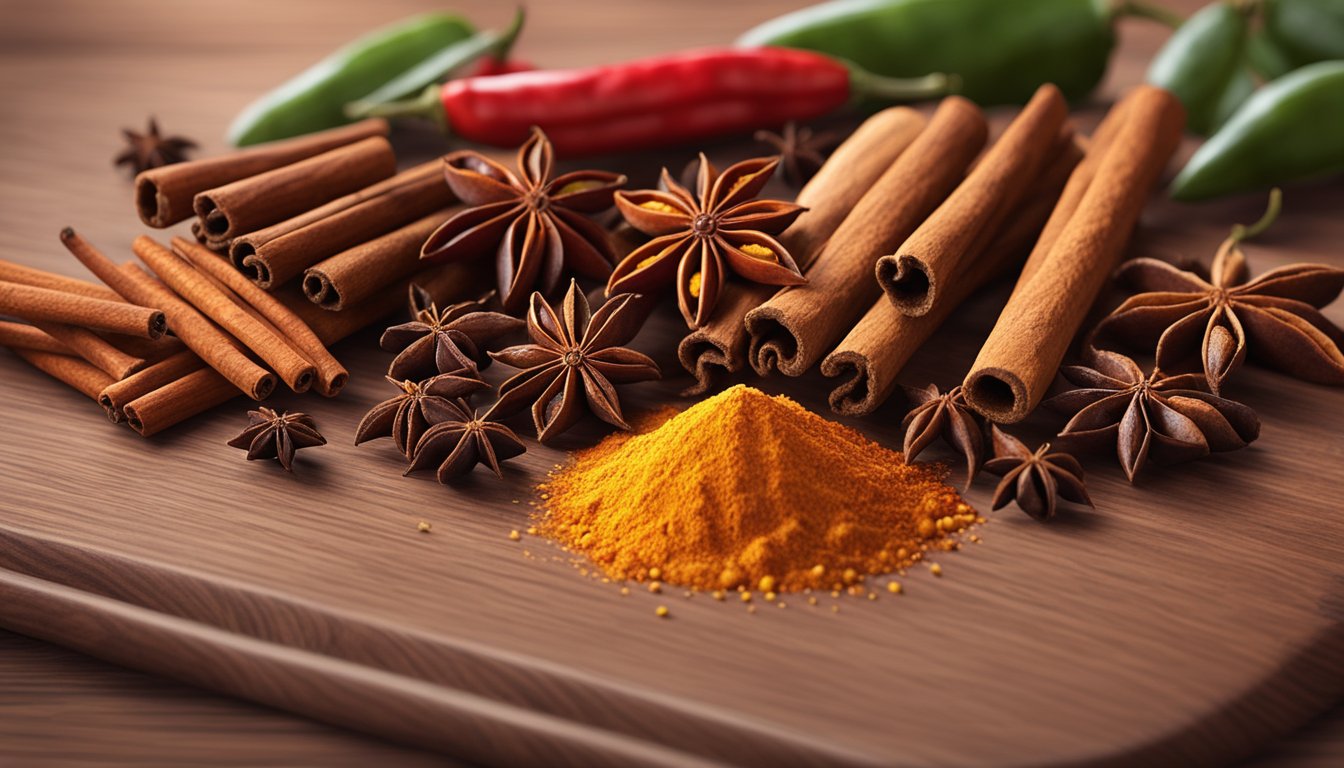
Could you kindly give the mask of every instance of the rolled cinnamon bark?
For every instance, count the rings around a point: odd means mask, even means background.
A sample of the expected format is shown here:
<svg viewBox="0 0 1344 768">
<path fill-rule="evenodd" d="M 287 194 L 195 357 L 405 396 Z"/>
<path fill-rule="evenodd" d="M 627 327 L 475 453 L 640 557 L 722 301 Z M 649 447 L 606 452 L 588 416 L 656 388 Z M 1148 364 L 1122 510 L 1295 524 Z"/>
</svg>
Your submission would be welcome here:
<svg viewBox="0 0 1344 768">
<path fill-rule="evenodd" d="M 305 392 L 312 386 L 316 373 L 314 365 L 298 353 L 288 341 L 257 321 L 192 266 L 152 239 L 142 235 L 133 242 L 132 250 L 162 280 L 203 314 L 227 331 L 274 369 L 284 382 L 295 392 Z"/>
<path fill-rule="evenodd" d="M 921 133 L 879 178 L 838 227 L 806 274 L 809 283 L 785 289 L 745 316 L 750 337 L 749 357 L 754 370 L 763 375 L 776 368 L 786 375 L 797 376 L 807 371 L 850 329 L 881 292 L 872 277 L 876 260 L 902 243 L 958 183 L 987 138 L 987 124 L 977 106 L 959 97 L 945 98 Z"/>
<path fill-rule="evenodd" d="M 122 297 L 106 286 L 3 260 L 0 260 L 0 280 L 8 281 L 21 284 L 111 301 L 125 301 Z"/>
<path fill-rule="evenodd" d="M 151 391 L 124 405 L 123 410 L 128 425 L 143 437 L 149 437 L 183 420 L 236 397 L 239 392 L 233 384 L 210 368 L 202 368 Z"/>
<path fill-rule="evenodd" d="M 139 306 L 121 301 L 112 301 L 0 280 L 0 313 L 31 321 L 58 323 L 89 329 L 139 336 L 152 339 L 162 336 L 166 328 L 166 319 L 160 310 Z"/>
<path fill-rule="evenodd" d="M 925 315 L 936 305 L 943 286 L 960 278 L 963 266 L 973 257 L 972 246 L 996 230 L 1011 210 L 1020 202 L 1055 150 L 1067 117 L 1067 106 L 1061 91 L 1052 84 L 1044 84 L 960 184 L 893 254 L 883 255 L 877 262 L 875 277 L 886 296 L 903 313 L 913 316 Z"/>
<path fill-rule="evenodd" d="M 135 179 L 135 200 L 137 212 L 143 222 L 150 227 L 163 228 L 194 216 L 193 203 L 196 194 L 300 161 L 373 136 L 386 136 L 390 130 L 387 121 L 380 119 L 371 119 L 350 125 L 297 138 L 265 144 L 216 157 L 184 162 L 143 171 Z"/>
<path fill-rule="evenodd" d="M 1009 300 L 963 383 L 967 403 L 992 421 L 1009 423 L 1020 421 L 1040 402 L 1080 325 L 1120 258 L 1149 194 L 1180 141 L 1185 119 L 1183 108 L 1171 93 L 1157 87 L 1139 86 L 1114 108 L 1125 110 L 1113 137 L 1093 167 L 1084 162 L 1074 173 Z M 1071 210 L 1066 204 L 1074 198 L 1078 202 Z M 1080 196 L 1077 192 L 1076 186 L 1086 186 Z"/>
<path fill-rule="evenodd" d="M 441 160 L 437 160 L 411 168 L 393 177 L 271 226 L 234 239 L 229 250 L 232 263 L 264 288 L 270 290 L 301 274 L 305 268 L 347 249 L 375 238 L 452 204 L 455 198 L 444 180 Z"/>
<path fill-rule="evenodd" d="M 897 376 L 912 356 L 971 294 L 1009 270 L 1025 256 L 1048 218 L 1071 171 L 1084 154 L 1078 143 L 1070 141 L 1060 149 L 1020 204 L 997 224 L 996 232 L 983 234 L 970 248 L 967 254 L 974 260 L 947 284 L 930 312 L 919 316 L 906 315 L 885 296 L 877 299 L 865 316 L 821 363 L 822 375 L 840 379 L 828 397 L 831 410 L 844 415 L 867 415 L 883 404 L 897 387 Z"/>
<path fill-rule="evenodd" d="M 832 233 L 863 195 L 919 134 L 927 121 L 922 114 L 906 107 L 891 107 L 875 114 L 863 122 L 831 155 L 824 165 L 799 192 L 796 202 L 808 208 L 779 238 L 803 271 L 808 268 Z M 746 367 L 749 336 L 744 321 L 746 314 L 778 292 L 778 287 L 731 281 L 725 284 L 714 315 L 705 325 L 689 333 L 678 345 L 678 359 L 697 380 L 683 395 L 699 395 L 708 390 L 716 377 L 737 372 Z"/>
<path fill-rule="evenodd" d="M 189 349 L 180 352 L 151 365 L 128 377 L 111 383 L 100 392 L 97 399 L 113 422 L 119 422 L 125 418 L 124 409 L 126 405 L 151 392 L 201 369 L 208 369 L 204 361 Z M 237 396 L 237 390 L 231 383 L 216 374 L 219 380 L 229 385 L 230 396 Z"/>
<path fill-rule="evenodd" d="M 202 192 L 195 197 L 194 206 L 209 244 L 214 248 L 236 237 L 274 224 L 392 176 L 396 170 L 395 153 L 385 137 L 371 137 L 317 156 Z"/>
<path fill-rule="evenodd" d="M 166 334 L 156 339 L 148 339 L 120 334 L 99 333 L 98 335 L 121 351 L 133 357 L 140 358 L 149 363 L 157 362 L 186 348 L 185 344 L 178 337 Z"/>
<path fill-rule="evenodd" d="M 74 351 L 55 337 L 32 325 L 0 320 L 0 346 L 11 348 L 17 348 L 48 352 L 55 354 L 74 355 Z"/>
<path fill-rule="evenodd" d="M 443 209 L 379 237 L 319 262 L 305 271 L 301 287 L 309 300 L 325 309 L 338 311 L 349 305 L 355 305 L 388 286 L 413 274 L 423 267 L 419 254 L 422 246 L 435 229 L 452 215 L 452 209 Z"/>
<path fill-rule="evenodd" d="M 253 283 L 232 267 L 226 259 L 182 238 L 175 237 L 171 243 L 174 251 L 188 260 L 198 269 L 219 281 L 278 329 L 316 368 L 316 388 L 322 395 L 330 397 L 337 395 L 348 379 L 348 371 L 332 354 L 307 324 L 276 298 Z"/>
<path fill-rule="evenodd" d="M 113 380 L 106 373 L 76 357 L 31 349 L 14 348 L 13 351 L 33 366 L 90 398 L 96 400 L 99 393 Z"/>
<path fill-rule="evenodd" d="M 113 378 L 120 379 L 144 367 L 146 361 L 142 358 L 125 352 L 91 331 L 80 327 L 57 323 L 35 321 L 34 325 L 42 331 L 58 340 L 67 347 L 76 355 Z"/>
<path fill-rule="evenodd" d="M 262 400 L 274 390 L 275 376 L 256 364 L 234 346 L 231 338 L 189 304 L 134 265 L 121 269 L 68 226 L 61 234 L 61 239 L 66 248 L 97 276 L 124 298 L 134 303 L 161 307 L 168 319 L 169 326 L 175 334 L 213 368 L 221 373 L 239 389 L 255 400 Z"/>
</svg>

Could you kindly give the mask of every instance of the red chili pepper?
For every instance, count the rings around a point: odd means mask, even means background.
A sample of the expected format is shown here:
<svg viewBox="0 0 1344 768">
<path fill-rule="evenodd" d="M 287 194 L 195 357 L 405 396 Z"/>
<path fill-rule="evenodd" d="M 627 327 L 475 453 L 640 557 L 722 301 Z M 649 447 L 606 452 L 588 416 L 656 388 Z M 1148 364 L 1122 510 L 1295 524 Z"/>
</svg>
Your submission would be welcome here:
<svg viewBox="0 0 1344 768">
<path fill-rule="evenodd" d="M 686 143 L 819 117 L 857 99 L 872 97 L 903 100 L 939 95 L 949 90 L 949 78 L 939 74 L 908 81 L 878 77 L 818 53 L 782 48 L 707 49 L 583 69 L 537 71 L 453 80 L 429 89 L 419 101 L 376 106 L 367 115 L 425 115 L 441 121 L 455 136 L 481 143 L 510 148 L 525 142 L 533 125 L 543 128 L 558 153 L 569 156 L 641 149 Z"/>
</svg>

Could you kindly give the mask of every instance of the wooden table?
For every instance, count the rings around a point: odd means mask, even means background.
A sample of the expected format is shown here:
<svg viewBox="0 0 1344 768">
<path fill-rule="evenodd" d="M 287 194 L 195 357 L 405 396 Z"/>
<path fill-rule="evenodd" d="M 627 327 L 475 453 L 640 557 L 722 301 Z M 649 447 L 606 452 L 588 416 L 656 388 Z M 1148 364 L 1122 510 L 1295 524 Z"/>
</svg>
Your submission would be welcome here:
<svg viewBox="0 0 1344 768">
<path fill-rule="evenodd" d="M 63 0 L 39 5 L 0 4 L 0 78 L 9 114 L 0 126 L 0 257 L 75 274 L 80 270 L 57 247 L 55 233 L 69 223 L 105 242 L 125 244 L 142 229 L 130 211 L 128 182 L 108 166 L 122 126 L 140 128 L 145 115 L 156 114 L 166 129 L 201 139 L 205 151 L 220 151 L 223 125 L 254 94 L 362 30 L 429 5 L 392 0 L 379 3 L 243 2 L 219 6 L 134 0 L 112 4 Z M 0 764 L 144 763 L 277 763 L 290 765 L 445 764 L 442 758 L 257 706 L 131 672 L 11 633 L 0 633 Z M 243 409 L 238 401 L 198 424 L 146 445 L 110 432 L 74 394 L 48 392 L 42 379 L 7 355 L 0 355 L 0 373 L 19 395 L 0 403 L 0 449 L 6 462 L 0 478 L 0 523 L 32 509 L 7 505 L 7 498 L 34 499 L 37 489 L 62 486 L 61 497 L 84 500 L 67 517 L 46 517 L 44 532 L 61 531 L 98 512 L 112 459 L 99 453 L 145 454 L 160 463 L 169 452 L 221 464 L 221 473 L 236 474 L 240 492 L 252 481 L 274 488 L 268 467 L 241 465 L 216 444 Z M 594 63 L 691 45 L 727 42 L 752 23 L 803 2 L 723 2 L 632 3 L 584 1 L 534 3 L 520 54 L 550 67 Z M 1344 759 L 1344 714 L 1336 713 L 1266 754 L 1265 764 L 1322 765 Z M 1312 231 L 1300 238 L 1277 234 L 1270 246 L 1316 254 L 1333 221 L 1336 264 L 1341 196 L 1338 187 L 1315 186 L 1295 211 Z M 1143 64 L 1165 34 L 1149 24 L 1122 23 L 1123 42 L 1103 93 L 1140 80 Z M 472 543 L 488 544 L 517 522 L 498 516 L 478 531 L 435 528 L 451 554 Z M 413 529 L 415 517 L 437 518 L 434 510 L 376 510 L 382 530 Z M 1257 202 L 1252 200 L 1216 206 L 1200 215 L 1225 224 L 1255 216 Z M 1180 217 L 1163 210 L 1155 225 L 1159 250 L 1182 242 Z M 486 25 L 503 23 L 505 11 L 481 0 L 455 4 Z M 149 494 L 150 504 L 185 515 L 162 525 L 193 524 L 170 489 Z M 452 502 L 451 492 L 412 482 L 399 498 Z M 977 571 L 978 552 L 955 561 L 966 562 L 969 589 L 988 585 L 993 569 Z M 1201 255 L 1220 225 L 1200 226 L 1188 240 L 1193 255 Z M 301 483 L 330 481 L 337 465 L 300 468 Z M 344 399 L 321 405 L 321 415 L 358 409 Z M 1254 394 L 1265 395 L 1277 379 L 1255 372 Z M 1176 488 L 1174 474 L 1156 482 L 1155 501 Z M 370 371 L 381 359 L 364 349 L 352 355 Z M 390 473 L 393 462 L 373 460 L 360 472 Z M 603 604 L 618 598 L 586 588 L 584 601 Z M 376 388 L 355 389 L 351 398 L 365 404 Z M 526 490 L 482 492 L 497 501 Z M 1015 521 L 1006 526 L 1004 540 L 1022 534 Z M 1104 475 L 1104 490 L 1116 490 L 1114 470 Z M 956 739 L 955 712 L 949 712 L 948 739 Z M 411 533 L 402 547 L 429 546 Z M 550 568 L 546 578 L 565 578 L 564 569 Z M 1255 463 L 1245 459 L 1234 465 L 1253 472 Z M 78 540 L 78 527 L 63 531 Z"/>
</svg>

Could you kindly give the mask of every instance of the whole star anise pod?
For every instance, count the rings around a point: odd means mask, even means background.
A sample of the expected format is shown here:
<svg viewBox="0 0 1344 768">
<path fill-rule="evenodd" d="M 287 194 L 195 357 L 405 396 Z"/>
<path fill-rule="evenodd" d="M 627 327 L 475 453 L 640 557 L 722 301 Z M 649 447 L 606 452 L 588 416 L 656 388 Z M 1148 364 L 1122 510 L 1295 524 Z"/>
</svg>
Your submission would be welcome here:
<svg viewBox="0 0 1344 768">
<path fill-rule="evenodd" d="M 176 136 L 166 137 L 161 135 L 155 118 L 149 117 L 147 131 L 142 134 L 129 129 L 122 129 L 128 147 L 114 159 L 114 165 L 130 165 L 133 172 L 137 174 L 149 169 L 184 161 L 186 150 L 196 148 L 198 144 L 188 139 Z"/>
<path fill-rule="evenodd" d="M 1129 298 L 1098 326 L 1095 337 L 1102 340 L 1112 336 L 1140 346 L 1155 343 L 1158 368 L 1177 371 L 1184 360 L 1198 354 L 1211 391 L 1217 395 L 1228 376 L 1239 367 L 1249 352 L 1253 357 L 1292 376 L 1319 383 L 1344 384 L 1344 332 L 1317 311 L 1337 298 L 1344 286 L 1344 270 L 1320 264 L 1297 264 L 1274 269 L 1250 281 L 1241 242 L 1265 229 L 1278 210 L 1278 194 L 1273 195 L 1267 216 L 1251 227 L 1236 227 L 1214 256 L 1209 279 L 1152 258 L 1138 258 L 1123 265 L 1116 276 L 1143 292 Z"/>
<path fill-rule="evenodd" d="M 835 131 L 814 132 L 811 128 L 799 125 L 794 121 L 788 121 L 780 133 L 765 130 L 757 131 L 754 135 L 755 141 L 772 147 L 779 156 L 781 178 L 789 185 L 796 188 L 806 183 L 823 165 L 829 152 L 841 142 L 842 136 Z"/>
<path fill-rule="evenodd" d="M 940 435 L 951 447 L 966 457 L 968 488 L 983 462 L 985 444 L 982 418 L 970 408 L 964 399 L 961 385 L 954 387 L 945 393 L 940 393 L 936 385 L 930 384 L 923 388 L 907 387 L 905 391 L 914 406 L 905 416 L 902 423 L 906 430 L 903 451 L 907 461 L 912 461 Z"/>
<path fill-rule="evenodd" d="M 1058 436 L 1062 445 L 1114 449 L 1131 484 L 1149 457 L 1160 463 L 1173 463 L 1201 458 L 1212 451 L 1240 450 L 1259 436 L 1260 421 L 1251 408 L 1207 392 L 1204 374 L 1165 375 L 1158 370 L 1147 376 L 1133 360 L 1119 353 L 1093 350 L 1090 367 L 1068 366 L 1061 369 L 1062 376 L 1080 389 L 1069 390 L 1046 401 L 1049 406 L 1074 415 Z"/>
<path fill-rule="evenodd" d="M 557 287 L 566 268 L 597 281 L 610 276 L 614 255 L 605 230 L 587 216 L 611 208 L 614 192 L 627 182 L 624 175 L 598 171 L 576 171 L 553 178 L 554 157 L 552 146 L 540 129 L 534 129 L 532 137 L 518 150 L 518 175 L 475 151 L 457 151 L 444 157 L 445 177 L 450 188 L 468 208 L 455 215 L 433 232 L 422 248 L 422 259 L 444 262 L 495 255 L 498 289 L 505 314 L 520 313 L 529 293 L 535 289 L 549 296 Z"/>
<path fill-rule="evenodd" d="M 487 366 L 491 360 L 484 354 L 484 345 L 499 337 L 522 328 L 525 324 L 522 320 L 499 313 L 483 310 L 493 296 L 493 292 L 477 300 L 458 303 L 440 311 L 432 302 L 418 313 L 413 321 L 388 328 L 380 338 L 381 349 L 398 353 L 390 365 L 387 376 L 396 380 L 417 380 L 438 374 L 463 369 L 476 371 Z"/>
<path fill-rule="evenodd" d="M 1093 506 L 1085 487 L 1083 470 L 1079 462 L 1069 453 L 1051 452 L 1049 442 L 1043 444 L 1033 453 L 1021 441 L 992 425 L 991 432 L 995 457 L 986 463 L 985 469 L 994 474 L 1003 476 L 992 497 L 992 509 L 997 511 L 1013 499 L 1025 513 L 1038 520 L 1050 520 L 1055 514 L 1059 497 L 1075 503 Z"/>
<path fill-rule="evenodd" d="M 607 288 L 608 296 L 625 292 L 652 294 L 668 282 L 676 281 L 679 308 L 690 327 L 700 327 L 710 319 L 728 270 L 751 282 L 775 285 L 794 285 L 806 282 L 792 256 L 772 235 L 783 231 L 806 209 L 783 201 L 753 199 L 768 181 L 779 161 L 775 158 L 748 159 L 728 167 L 722 174 L 701 154 L 696 196 L 674 180 L 664 168 L 660 184 L 664 189 L 615 193 L 616 205 L 629 225 L 654 238 L 630 253 L 612 272 Z"/>
<path fill-rule="evenodd" d="M 432 424 L 417 441 L 407 473 L 438 464 L 437 479 L 442 483 L 468 472 L 479 462 L 491 468 L 497 476 L 502 477 L 500 462 L 523 454 L 526 448 L 514 432 L 504 425 L 489 420 L 490 413 L 481 418 L 464 399 L 437 401 L 425 403 L 425 411 Z"/>
<path fill-rule="evenodd" d="M 522 371 L 500 385 L 498 400 L 491 412 L 506 416 L 530 405 L 539 441 L 545 442 L 572 426 L 582 414 L 583 406 L 604 421 L 622 429 L 631 429 L 624 419 L 614 385 L 661 378 L 657 365 L 647 356 L 622 346 L 634 338 L 645 318 L 632 303 L 637 297 L 631 294 L 614 295 L 594 313 L 576 283 L 572 281 L 558 315 L 539 292 L 532 295 L 527 330 L 533 343 L 490 353 L 495 360 Z"/>
<path fill-rule="evenodd" d="M 357 428 L 355 445 L 380 437 L 391 436 L 398 450 L 410 459 L 420 438 L 433 422 L 427 409 L 446 404 L 453 399 L 463 397 L 487 386 L 470 371 L 463 369 L 457 371 L 438 375 L 420 382 L 387 378 L 389 382 L 401 390 L 401 394 L 375 405 L 363 418 Z"/>
<path fill-rule="evenodd" d="M 261 405 L 257 410 L 248 411 L 249 425 L 236 437 L 228 441 L 229 446 L 248 450 L 247 461 L 275 458 L 285 470 L 291 472 L 294 455 L 298 449 L 323 445 L 327 442 L 319 432 L 312 417 L 300 412 L 279 412 Z"/>
</svg>

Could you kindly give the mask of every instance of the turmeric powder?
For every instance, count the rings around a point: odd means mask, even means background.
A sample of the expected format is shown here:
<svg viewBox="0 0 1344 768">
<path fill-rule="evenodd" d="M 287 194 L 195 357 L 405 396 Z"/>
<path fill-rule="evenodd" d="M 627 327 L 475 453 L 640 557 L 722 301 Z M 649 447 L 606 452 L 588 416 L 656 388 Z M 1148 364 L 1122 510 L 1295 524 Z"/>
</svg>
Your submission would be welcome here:
<svg viewBox="0 0 1344 768">
<path fill-rule="evenodd" d="M 944 481 L 948 470 L 940 465 L 906 463 L 901 453 L 882 448 L 856 431 L 811 413 L 790 399 L 740 385 L 697 404 L 643 434 L 617 434 L 578 454 L 539 488 L 544 500 L 537 527 L 569 550 L 588 557 L 614 579 L 643 580 L 657 572 L 660 582 L 707 590 L 744 588 L 788 593 L 808 588 L 841 589 L 869 575 L 898 571 L 920 559 L 922 550 L 955 547 L 954 535 L 977 521 L 976 515 Z"/>
</svg>

